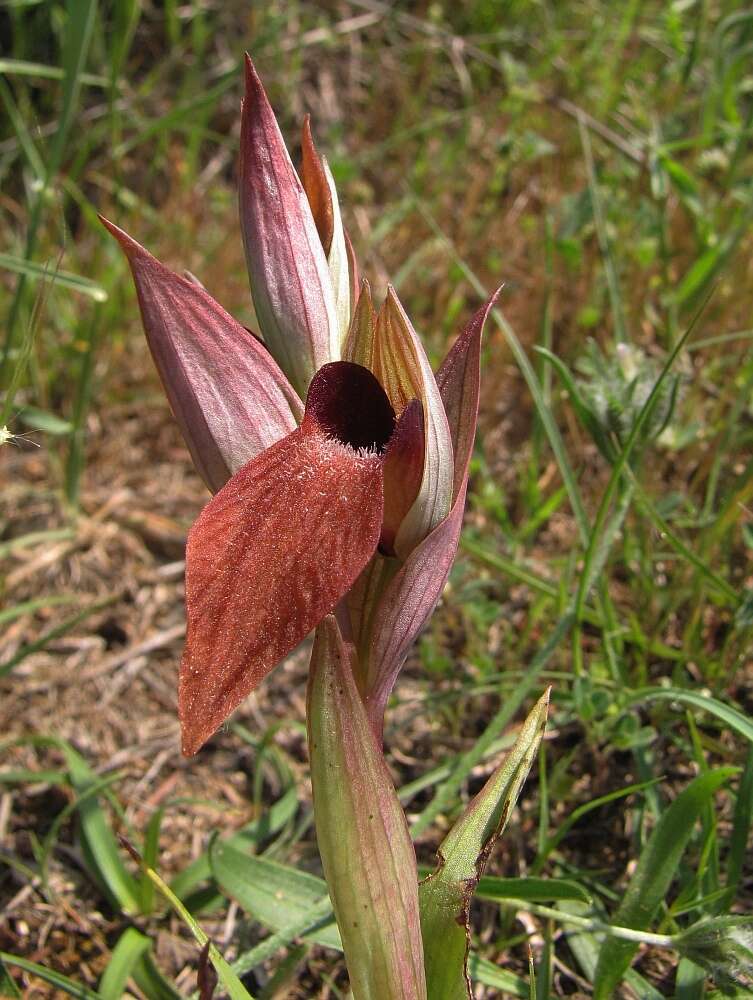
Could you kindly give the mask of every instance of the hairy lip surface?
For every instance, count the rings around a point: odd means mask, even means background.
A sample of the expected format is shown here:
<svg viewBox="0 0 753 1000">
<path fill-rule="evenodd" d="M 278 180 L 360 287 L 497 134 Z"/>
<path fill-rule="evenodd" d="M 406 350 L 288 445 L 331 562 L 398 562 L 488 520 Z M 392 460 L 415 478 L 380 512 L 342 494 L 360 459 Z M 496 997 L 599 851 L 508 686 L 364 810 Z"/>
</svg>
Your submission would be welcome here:
<svg viewBox="0 0 753 1000">
<path fill-rule="evenodd" d="M 391 438 L 395 425 L 395 413 L 377 378 L 367 368 L 352 362 L 340 361 L 324 365 L 312 381 L 306 401 L 306 415 L 304 423 L 309 422 L 325 434 L 356 451 L 368 451 L 382 454 Z"/>
</svg>

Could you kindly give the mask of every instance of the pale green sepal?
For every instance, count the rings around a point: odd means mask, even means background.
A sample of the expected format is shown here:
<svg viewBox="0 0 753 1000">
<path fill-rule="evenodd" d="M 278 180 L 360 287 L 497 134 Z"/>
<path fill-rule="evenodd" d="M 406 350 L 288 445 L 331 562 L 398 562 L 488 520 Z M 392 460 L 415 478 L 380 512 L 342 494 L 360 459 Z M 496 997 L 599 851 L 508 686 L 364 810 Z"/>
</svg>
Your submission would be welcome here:
<svg viewBox="0 0 753 1000">
<path fill-rule="evenodd" d="M 322 163 L 332 200 L 333 218 L 333 236 L 327 260 L 333 288 L 337 329 L 339 335 L 337 344 L 331 346 L 332 357 L 340 357 L 349 330 L 351 314 L 350 301 L 350 280 L 348 256 L 343 225 L 335 183 L 326 158 L 322 157 Z"/>
<path fill-rule="evenodd" d="M 334 617 L 330 615 L 317 629 L 310 667 L 307 711 L 309 748 L 317 837 L 324 870 L 342 940 L 354 1000 L 427 1000 L 419 913 L 416 859 L 406 822 L 392 780 L 372 730 L 355 683 L 353 646 L 344 641 Z"/>
<path fill-rule="evenodd" d="M 428 996 L 433 1000 L 468 1000 L 472 996 L 467 967 L 469 945 L 468 914 L 470 901 L 492 848 L 503 831 L 536 755 L 545 729 L 549 699 L 548 690 L 527 718 L 514 745 L 503 762 L 495 771 L 440 845 L 438 867 L 419 887 L 420 910 Z"/>
</svg>

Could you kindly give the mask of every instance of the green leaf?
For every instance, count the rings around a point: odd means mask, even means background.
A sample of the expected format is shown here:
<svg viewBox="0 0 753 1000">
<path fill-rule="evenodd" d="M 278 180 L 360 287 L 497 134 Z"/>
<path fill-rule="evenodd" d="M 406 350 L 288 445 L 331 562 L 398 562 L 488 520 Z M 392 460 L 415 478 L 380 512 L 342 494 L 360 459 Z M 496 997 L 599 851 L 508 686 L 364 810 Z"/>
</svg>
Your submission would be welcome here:
<svg viewBox="0 0 753 1000">
<path fill-rule="evenodd" d="M 284 997 L 294 996 L 302 965 L 310 949 L 308 945 L 299 945 L 292 948 L 275 963 L 272 975 L 267 981 L 259 995 L 259 1000 L 280 1000 Z"/>
<path fill-rule="evenodd" d="M 66 784 L 68 781 L 68 776 L 66 772 L 62 771 L 48 770 L 16 769 L 9 769 L 0 771 L 0 784 L 32 784 L 36 783 L 55 784 Z"/>
<path fill-rule="evenodd" d="M 250 951 L 243 954 L 233 963 L 232 970 L 239 975 L 243 975 L 274 956 L 281 948 L 289 946 L 294 940 L 304 937 L 310 930 L 318 928 L 332 919 L 332 909 L 329 895 L 325 893 L 301 918 L 287 924 L 278 931 L 265 939 Z"/>
<path fill-rule="evenodd" d="M 440 845 L 438 868 L 420 884 L 421 924 L 425 958 L 428 996 L 433 1000 L 467 1000 L 470 996 L 466 965 L 466 958 L 470 942 L 468 920 L 470 900 L 492 847 L 503 831 L 538 750 L 546 722 L 549 698 L 548 690 L 525 721 L 515 744 L 505 759 L 492 775 Z"/>
<path fill-rule="evenodd" d="M 704 208 L 700 196 L 699 186 L 690 173 L 679 163 L 668 156 L 660 154 L 660 161 L 683 203 L 694 216 L 702 216 Z"/>
<path fill-rule="evenodd" d="M 247 854 L 231 841 L 216 840 L 210 849 L 211 871 L 225 893 L 237 901 L 245 913 L 276 932 L 285 931 L 297 925 L 296 939 L 341 951 L 342 944 L 330 905 L 325 912 L 316 909 L 328 895 L 324 879 L 268 859 Z M 474 981 L 499 989 L 515 997 L 528 997 L 526 981 L 471 952 L 468 965 L 469 973 Z M 242 956 L 232 966 L 240 976 L 258 963 L 258 948 Z"/>
<path fill-rule="evenodd" d="M 256 857 L 244 852 L 229 841 L 216 840 L 210 850 L 211 870 L 220 888 L 240 905 L 246 914 L 274 930 L 278 930 L 303 918 L 327 893 L 326 883 L 317 877 L 263 857 Z M 342 946 L 339 931 L 332 920 L 300 937 L 323 946 L 341 950 Z"/>
<path fill-rule="evenodd" d="M 737 772 L 737 768 L 723 767 L 703 774 L 694 779 L 662 814 L 642 853 L 622 901 L 611 922 L 617 925 L 640 930 L 647 929 L 669 888 L 698 818 L 717 790 Z M 616 988 L 622 979 L 638 946 L 633 942 L 610 936 L 601 946 L 594 981 L 594 1000 L 608 1000 L 615 995 Z"/>
<path fill-rule="evenodd" d="M 686 958 L 681 958 L 677 967 L 675 983 L 675 993 L 674 1000 L 702 1000 L 706 995 L 705 986 L 707 975 L 705 970 Z"/>
<path fill-rule="evenodd" d="M 486 959 L 480 957 L 474 952 L 470 952 L 468 959 L 468 971 L 472 980 L 481 984 L 493 987 L 501 991 L 503 996 L 510 996 L 527 1000 L 529 993 L 528 985 L 525 980 L 497 966 Z"/>
<path fill-rule="evenodd" d="M 731 833 L 729 839 L 729 850 L 726 863 L 727 885 L 726 907 L 730 906 L 736 897 L 742 876 L 750 830 L 753 823 L 753 746 L 749 746 L 739 784 L 737 793 Z"/>
<path fill-rule="evenodd" d="M 307 708 L 308 736 L 317 837 L 325 874 L 341 935 L 353 994 L 360 1000 L 426 1000 L 415 854 L 403 812 L 356 685 L 352 646 L 345 645 L 334 617 L 330 616 L 318 627 L 311 659 Z"/>
<path fill-rule="evenodd" d="M 502 878 L 485 876 L 480 879 L 475 894 L 477 898 L 491 901 L 512 898 L 533 902 L 569 900 L 578 900 L 587 903 L 591 902 L 591 896 L 579 883 L 564 879 L 552 879 L 528 877 L 524 878 Z"/>
<path fill-rule="evenodd" d="M 673 303 L 680 305 L 694 301 L 701 294 L 724 264 L 734 244 L 731 237 L 726 237 L 706 249 L 699 255 L 679 282 L 671 297 Z"/>
<path fill-rule="evenodd" d="M 103 810 L 99 795 L 86 795 L 91 787 L 99 781 L 83 757 L 68 744 L 61 742 L 61 749 L 65 757 L 72 784 L 80 799 L 77 808 L 85 851 L 98 877 L 116 903 L 127 913 L 134 914 L 139 912 L 140 897 L 136 881 L 127 870 L 122 860 L 120 849 Z"/>
<path fill-rule="evenodd" d="M 130 926 L 123 933 L 117 941 L 99 985 L 100 996 L 105 1000 L 119 1000 L 123 995 L 128 981 L 135 966 L 143 956 L 151 947 L 150 939 L 135 928 Z"/>
</svg>

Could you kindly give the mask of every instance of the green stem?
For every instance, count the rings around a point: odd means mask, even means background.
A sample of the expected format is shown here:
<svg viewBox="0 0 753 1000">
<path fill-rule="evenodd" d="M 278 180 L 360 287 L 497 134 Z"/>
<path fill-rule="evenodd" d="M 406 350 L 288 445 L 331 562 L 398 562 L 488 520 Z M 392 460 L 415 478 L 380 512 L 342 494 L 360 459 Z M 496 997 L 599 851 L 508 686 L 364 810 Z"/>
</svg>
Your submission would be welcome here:
<svg viewBox="0 0 753 1000">
<path fill-rule="evenodd" d="M 606 923 L 596 918 L 577 916 L 545 905 L 531 903 L 527 901 L 508 898 L 499 902 L 506 907 L 526 911 L 532 914 L 572 925 L 591 932 L 597 932 L 625 940 L 652 945 L 658 947 L 675 948 L 675 936 L 652 933 Z"/>
</svg>

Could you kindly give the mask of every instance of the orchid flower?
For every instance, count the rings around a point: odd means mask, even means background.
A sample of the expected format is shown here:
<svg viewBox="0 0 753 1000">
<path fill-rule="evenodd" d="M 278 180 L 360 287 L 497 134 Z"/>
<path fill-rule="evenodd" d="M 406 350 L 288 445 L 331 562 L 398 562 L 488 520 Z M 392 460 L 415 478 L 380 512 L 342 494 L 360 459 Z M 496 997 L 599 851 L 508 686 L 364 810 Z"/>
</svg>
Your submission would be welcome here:
<svg viewBox="0 0 753 1000">
<path fill-rule="evenodd" d="M 214 494 L 191 529 L 186 552 L 187 639 L 180 673 L 179 702 L 184 754 L 194 754 L 263 678 L 318 625 L 335 611 L 337 630 L 354 651 L 353 674 L 372 730 L 379 741 L 385 705 L 410 646 L 438 601 L 456 552 L 478 409 L 481 331 L 494 297 L 475 314 L 434 376 L 419 339 L 392 287 L 377 312 L 367 282 L 359 283 L 355 257 L 344 229 L 331 170 L 315 149 L 308 122 L 304 122 L 302 173 L 294 169 L 268 99 L 248 57 L 241 129 L 240 214 L 258 337 L 233 319 L 199 283 L 172 272 L 123 231 L 103 220 L 125 251 L 133 273 L 147 339 L 167 395 L 200 475 Z"/>
<path fill-rule="evenodd" d="M 419 887 L 415 849 L 381 746 L 385 705 L 412 643 L 440 598 L 457 549 L 478 412 L 481 333 L 496 294 L 469 320 L 435 375 L 415 330 L 391 286 L 377 311 L 367 281 L 359 282 L 356 258 L 344 228 L 332 173 L 315 148 L 308 120 L 303 123 L 301 175 L 295 171 L 257 72 L 248 58 L 241 128 L 240 216 L 257 332 L 252 333 L 229 315 L 196 280 L 173 273 L 126 233 L 103 219 L 129 258 L 151 353 L 197 469 L 213 495 L 189 533 L 186 554 L 187 638 L 180 671 L 179 702 L 184 754 L 194 754 L 270 671 L 315 628 L 307 691 L 307 730 L 315 821 L 321 859 L 345 954 L 354 1000 L 424 1000 L 440 996 L 470 998 L 468 901 L 538 749 L 546 713 L 546 696 L 533 711 L 513 749 L 444 840 L 438 870 Z"/>
</svg>

